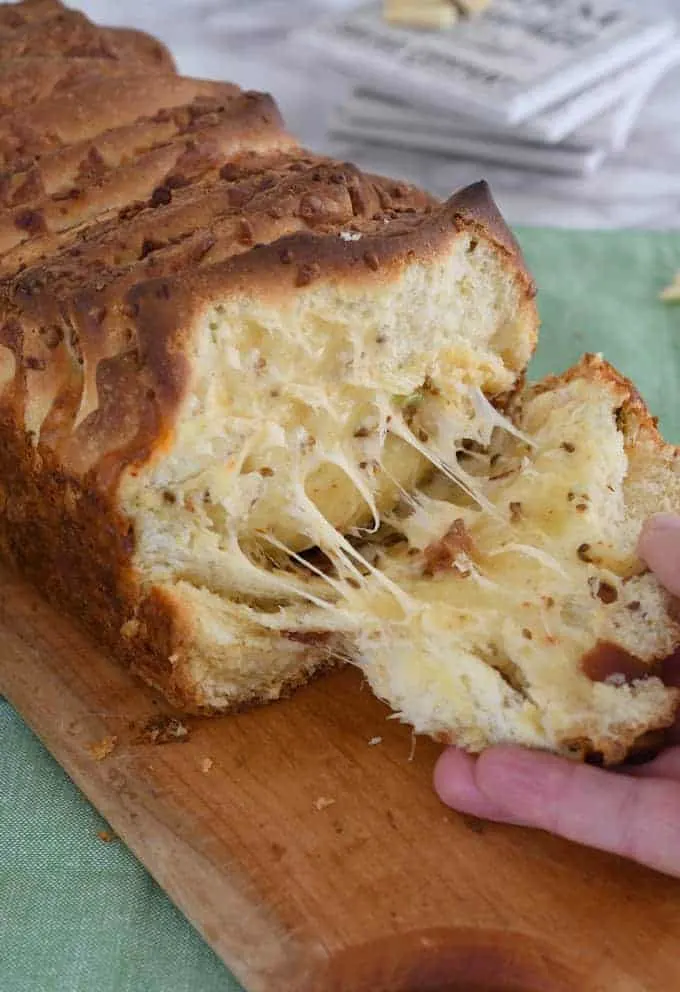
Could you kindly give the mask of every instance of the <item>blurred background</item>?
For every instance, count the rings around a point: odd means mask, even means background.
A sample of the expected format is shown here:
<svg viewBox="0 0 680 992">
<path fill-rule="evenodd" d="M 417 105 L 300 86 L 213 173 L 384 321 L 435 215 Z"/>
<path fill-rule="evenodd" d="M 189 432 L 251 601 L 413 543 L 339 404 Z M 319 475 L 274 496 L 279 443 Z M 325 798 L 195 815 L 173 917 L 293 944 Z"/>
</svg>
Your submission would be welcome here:
<svg viewBox="0 0 680 992">
<path fill-rule="evenodd" d="M 639 97 L 625 142 L 602 152 L 603 129 L 612 125 L 612 111 L 590 122 L 547 151 L 543 140 L 506 135 L 499 150 L 498 135 L 468 135 L 472 122 L 451 121 L 441 105 L 433 110 L 422 104 L 400 121 L 408 148 L 391 127 L 378 142 L 367 137 L 388 104 L 373 100 L 362 104 L 362 84 L 366 84 L 365 70 L 350 56 L 343 68 L 299 40 L 302 34 L 325 19 L 352 16 L 357 0 L 141 0 L 69 0 L 99 23 L 136 25 L 154 33 L 169 45 L 183 73 L 235 81 L 243 87 L 270 91 L 278 100 L 291 131 L 314 149 L 354 161 L 362 167 L 408 179 L 444 197 L 459 186 L 482 177 L 487 178 L 506 217 L 513 224 L 591 228 L 643 227 L 680 229 L 680 59 L 669 57 L 669 37 L 648 54 L 663 56 L 656 75 L 631 77 L 627 93 Z M 628 7 L 652 24 L 680 17 L 680 0 L 629 0 Z M 556 17 L 565 10 L 569 0 L 495 0 L 507 6 L 541 9 L 542 15 Z M 589 15 L 598 2 L 577 4 L 580 14 Z M 385 90 L 399 74 L 385 69 Z M 549 106 L 541 115 L 549 124 L 553 111 Z M 356 115 L 364 113 L 364 128 L 356 127 Z M 599 85 L 613 78 L 612 73 L 604 73 Z M 413 33 L 418 45 L 425 33 Z M 625 7 L 626 0 L 608 6 Z"/>
</svg>

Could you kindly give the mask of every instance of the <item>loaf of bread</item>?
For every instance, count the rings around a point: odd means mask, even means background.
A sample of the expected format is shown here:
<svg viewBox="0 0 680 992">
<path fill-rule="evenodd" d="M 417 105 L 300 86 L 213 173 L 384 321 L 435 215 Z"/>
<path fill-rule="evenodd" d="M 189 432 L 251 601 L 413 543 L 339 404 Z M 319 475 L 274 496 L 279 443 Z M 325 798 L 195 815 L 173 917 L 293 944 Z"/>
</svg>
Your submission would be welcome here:
<svg viewBox="0 0 680 992">
<path fill-rule="evenodd" d="M 5 490 L 2 537 L 5 553 L 181 707 L 218 708 L 276 695 L 328 658 L 327 641 L 301 636 L 294 617 L 311 603 L 305 582 L 281 558 L 317 546 L 335 558 L 342 533 L 366 526 L 428 472 L 430 463 L 407 428 L 408 402 L 425 381 L 460 388 L 460 401 L 451 404 L 450 429 L 477 437 L 472 390 L 496 396 L 512 389 L 532 352 L 537 333 L 532 287 L 484 188 L 467 190 L 440 206 L 406 187 L 364 176 L 352 167 L 289 155 L 257 170 L 254 157 L 210 183 L 168 188 L 168 203 L 156 195 L 129 215 L 61 235 L 62 251 L 4 281 L 2 464 L 0 474 Z M 291 614 L 291 628 L 283 637 L 257 621 L 261 609 Z"/>
<path fill-rule="evenodd" d="M 440 202 L 421 190 L 306 151 L 287 133 L 273 99 L 229 85 L 179 77 L 149 39 L 103 30 L 51 0 L 26 0 L 14 8 L 21 24 L 0 9 L 0 41 L 10 65 L 0 83 L 14 103 L 0 107 L 0 553 L 113 654 L 185 712 L 213 712 L 276 698 L 326 666 L 346 659 L 360 666 L 376 692 L 417 729 L 474 749 L 504 739 L 615 760 L 643 733 L 671 722 L 676 697 L 653 674 L 680 641 L 668 598 L 634 558 L 635 533 L 647 513 L 679 504 L 676 453 L 663 445 L 631 387 L 594 359 L 561 380 L 522 389 L 539 330 L 534 284 L 484 182 Z M 20 62 L 32 73 L 38 60 L 34 89 L 21 82 Z"/>
</svg>

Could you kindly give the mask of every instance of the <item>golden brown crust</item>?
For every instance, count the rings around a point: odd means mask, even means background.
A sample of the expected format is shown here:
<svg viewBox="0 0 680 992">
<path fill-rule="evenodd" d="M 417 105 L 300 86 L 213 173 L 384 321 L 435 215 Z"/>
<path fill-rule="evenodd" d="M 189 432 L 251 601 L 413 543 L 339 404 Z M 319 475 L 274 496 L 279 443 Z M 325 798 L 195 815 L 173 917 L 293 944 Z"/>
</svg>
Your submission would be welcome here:
<svg viewBox="0 0 680 992">
<path fill-rule="evenodd" d="M 0 117 L 15 113 L 20 107 L 28 107 L 57 95 L 60 91 L 106 78 L 114 78 L 130 72 L 136 63 L 92 58 L 77 58 L 57 57 L 46 59 L 38 56 L 5 60 L 0 63 Z M 139 71 L 146 67 L 140 64 Z M 146 72 L 154 71 L 146 68 Z"/>
<path fill-rule="evenodd" d="M 119 630 L 126 616 L 127 605 L 135 598 L 134 578 L 130 566 L 133 538 L 129 523 L 121 518 L 111 503 L 78 480 L 70 480 L 62 470 L 57 459 L 44 451 L 38 453 L 17 428 L 11 404 L 5 403 L 0 416 L 0 503 L 2 507 L 0 542 L 3 557 L 12 563 L 40 588 L 51 602 L 79 618 L 105 644 L 112 646 L 119 640 Z"/>
<path fill-rule="evenodd" d="M 17 4 L 2 4 L 0 22 L 0 59 L 65 57 L 70 58 L 93 58 L 114 61 L 137 61 L 152 69 L 160 69 L 170 72 L 174 71 L 174 62 L 168 50 L 157 40 L 141 32 L 128 29 L 99 27 L 91 22 L 83 13 L 66 7 L 56 0 L 24 0 Z"/>
<path fill-rule="evenodd" d="M 192 146 L 190 153 L 167 174 L 160 185 L 166 188 L 152 200 L 133 200 L 117 213 L 114 219 L 100 217 L 85 227 L 61 232 L 52 237 L 36 237 L 11 259 L 0 259 L 0 273 L 12 274 L 21 270 L 17 286 L 49 288 L 67 294 L 76 286 L 83 287 L 94 274 L 100 282 L 110 273 L 139 261 L 150 252 L 142 247 L 152 240 L 157 247 L 163 243 L 178 245 L 194 234 L 206 234 L 206 228 L 227 213 L 234 214 L 247 208 L 241 189 L 232 192 L 233 170 L 258 177 L 259 182 L 270 176 L 279 176 L 311 161 L 300 156 L 295 141 L 280 128 L 278 110 L 269 106 L 267 97 L 267 114 L 260 119 L 251 143 L 245 129 L 232 120 L 222 121 L 219 115 L 207 123 L 217 125 L 217 137 L 224 133 L 225 124 L 233 155 L 222 154 L 218 169 L 211 158 L 208 171 L 204 172 L 202 147 Z M 109 136 L 104 134 L 93 143 L 99 149 Z M 211 142 L 207 142 L 205 151 L 212 156 Z M 63 154 L 71 156 L 71 149 L 65 149 Z M 252 99 L 252 94 L 244 94 L 243 99 Z"/>
<path fill-rule="evenodd" d="M 642 437 L 648 442 L 672 455 L 680 456 L 680 448 L 675 448 L 664 440 L 658 429 L 658 419 L 651 414 L 645 401 L 632 381 L 619 372 L 599 355 L 589 353 L 583 356 L 579 362 L 562 375 L 547 377 L 531 387 L 530 392 L 534 395 L 539 395 L 576 380 L 585 380 L 595 382 L 606 388 L 621 393 L 621 405 L 618 412 L 620 429 L 623 431 L 628 447 L 634 447 Z"/>
<path fill-rule="evenodd" d="M 157 39 L 141 31 L 127 28 L 109 28 L 96 26 L 82 13 L 65 7 L 59 0 L 20 0 L 22 2 L 0 5 L 0 49 L 4 61 L 16 58 L 32 58 L 44 64 L 63 57 L 73 60 L 92 58 L 102 61 L 138 61 L 149 69 L 171 72 L 175 71 L 174 61 L 168 49 Z"/>
<path fill-rule="evenodd" d="M 129 62 L 137 59 L 150 69 L 165 72 L 176 72 L 176 64 L 168 48 L 156 38 L 136 29 L 118 27 L 104 29 L 115 54 L 119 60 Z"/>
<path fill-rule="evenodd" d="M 22 162 L 15 168 L 7 168 L 0 176 L 0 203 L 6 207 L 35 208 L 48 197 L 57 197 L 62 201 L 77 198 L 76 194 L 108 172 L 121 166 L 183 134 L 190 136 L 203 123 L 219 123 L 219 115 L 228 110 L 237 115 L 254 101 L 260 103 L 259 116 L 268 116 L 282 128 L 282 123 L 271 98 L 259 94 L 248 95 L 227 84 L 213 87 L 208 96 L 202 94 L 188 103 L 182 103 L 183 93 L 178 105 L 168 105 L 168 89 L 162 85 L 159 102 L 163 104 L 150 115 L 140 116 L 131 123 L 104 129 L 97 134 L 44 153 L 36 161 Z"/>
<path fill-rule="evenodd" d="M 172 322 L 172 310 L 180 295 L 183 302 L 197 312 L 218 294 L 248 292 L 255 288 L 260 296 L 284 297 L 319 280 L 328 278 L 380 283 L 395 277 L 408 262 L 415 258 L 424 263 L 431 261 L 448 246 L 458 232 L 484 231 L 484 215 L 477 216 L 468 206 L 468 190 L 463 190 L 435 209 L 429 204 L 420 209 L 414 207 L 384 223 L 387 215 L 381 214 L 356 229 L 363 233 L 359 240 L 347 241 L 331 234 L 300 233 L 267 245 L 258 245 L 249 252 L 231 259 L 221 265 L 191 274 L 182 284 L 151 281 L 136 288 L 129 297 L 129 304 L 140 312 L 140 323 L 165 327 Z M 532 279 L 520 264 L 518 255 L 493 231 L 495 241 L 505 250 L 515 266 L 526 297 L 534 295 Z"/>
<path fill-rule="evenodd" d="M 60 250 L 20 273 L 9 290 L 14 298 L 31 299 L 48 294 L 63 301 L 77 290 L 83 295 L 117 282 L 119 292 L 121 275 L 128 273 L 134 283 L 149 277 L 171 275 L 187 262 L 210 265 L 251 249 L 256 244 L 269 244 L 284 235 L 299 230 L 334 232 L 346 226 L 348 230 L 384 222 L 384 209 L 396 217 L 403 212 L 424 209 L 434 204 L 425 193 L 400 185 L 398 199 L 392 200 L 389 183 L 365 176 L 353 166 L 313 157 L 287 146 L 289 138 L 275 131 L 259 149 L 256 130 L 251 139 L 255 149 L 229 159 L 207 183 L 196 184 L 194 176 L 176 168 L 165 179 L 166 193 L 152 202 L 138 202 L 133 210 L 123 210 L 114 222 L 105 220 L 54 239 L 35 238 L 20 255 L 22 263 L 29 261 L 29 250 L 38 257 L 52 244 Z M 6 256 L 5 265 L 10 270 L 11 262 Z"/>
<path fill-rule="evenodd" d="M 100 77 L 68 86 L 27 109 L 3 117 L 0 121 L 0 161 L 6 170 L 26 168 L 36 157 L 75 142 L 88 140 L 109 129 L 131 124 L 139 118 L 156 114 L 162 110 L 183 105 L 202 97 L 221 97 L 236 90 L 231 85 L 148 72 L 134 66 L 127 72 L 115 77 Z"/>
<path fill-rule="evenodd" d="M 502 247 L 513 262 L 522 271 L 527 290 L 534 297 L 536 293 L 536 287 L 532 275 L 528 269 L 518 242 L 503 218 L 497 206 L 486 181 L 481 180 L 458 191 L 449 202 L 460 222 L 465 225 L 477 229 L 494 240 L 498 246 Z"/>
<path fill-rule="evenodd" d="M 3 4 L 0 8 L 0 33 L 4 34 L 8 32 L 20 30 L 27 25 L 40 22 L 45 23 L 50 19 L 65 11 L 63 4 L 58 0 L 23 0 L 15 4 Z"/>
<path fill-rule="evenodd" d="M 184 666 L 174 664 L 174 660 L 183 657 L 189 651 L 196 638 L 194 618 L 179 597 L 170 595 L 163 589 L 153 588 L 139 606 L 133 633 L 120 644 L 115 644 L 111 647 L 130 669 L 159 691 L 176 707 L 184 713 L 207 715 L 217 712 L 217 708 L 206 700 Z M 273 677 L 271 682 L 241 695 L 230 711 L 239 712 L 271 700 L 286 698 L 309 680 L 343 663 L 340 645 L 325 633 L 321 640 L 300 637 L 297 647 L 298 668 L 293 674 L 283 679 L 279 676 Z M 287 636 L 282 633 L 282 642 Z"/>
<path fill-rule="evenodd" d="M 263 94 L 227 94 L 223 97 L 197 100 L 105 134 L 94 141 L 79 142 L 62 152 L 43 157 L 31 169 L 19 190 L 36 189 L 38 197 L 0 213 L 0 251 L 5 253 L 0 271 L 12 271 L 54 251 L 60 243 L 58 234 L 74 232 L 92 220 L 101 223 L 133 202 L 159 207 L 172 199 L 173 191 L 217 175 L 221 165 L 246 149 L 263 152 L 286 149 L 294 145 L 283 129 L 278 111 L 270 97 Z M 41 197 L 40 191 L 48 192 L 51 186 L 53 193 Z"/>
</svg>

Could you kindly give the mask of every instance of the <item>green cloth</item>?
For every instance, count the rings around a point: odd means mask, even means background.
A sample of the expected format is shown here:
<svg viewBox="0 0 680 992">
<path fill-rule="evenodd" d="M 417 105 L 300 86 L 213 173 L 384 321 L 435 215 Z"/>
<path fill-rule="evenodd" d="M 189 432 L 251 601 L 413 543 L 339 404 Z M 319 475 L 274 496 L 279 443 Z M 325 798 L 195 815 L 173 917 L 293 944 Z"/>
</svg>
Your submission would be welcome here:
<svg viewBox="0 0 680 992">
<path fill-rule="evenodd" d="M 0 992 L 219 992 L 230 992 L 239 988 L 205 944 L 120 842 L 104 843 L 96 834 L 106 826 L 6 702 L 0 702 Z M 680 234 L 563 232 L 548 230 L 520 230 L 519 235 L 538 285 L 543 324 L 542 341 L 531 372 L 535 375 L 561 371 L 587 350 L 599 351 L 637 382 L 670 439 L 680 442 L 680 308 L 659 303 L 658 294 L 680 265 Z"/>
<path fill-rule="evenodd" d="M 660 302 L 659 294 L 680 268 L 680 232 L 577 232 L 531 229 L 518 232 L 527 263 L 536 280 L 540 312 L 543 323 L 538 351 L 530 371 L 531 379 L 565 370 L 586 351 L 601 352 L 619 371 L 633 380 L 654 414 L 660 417 L 660 428 L 668 440 L 680 444 L 680 305 Z"/>
</svg>

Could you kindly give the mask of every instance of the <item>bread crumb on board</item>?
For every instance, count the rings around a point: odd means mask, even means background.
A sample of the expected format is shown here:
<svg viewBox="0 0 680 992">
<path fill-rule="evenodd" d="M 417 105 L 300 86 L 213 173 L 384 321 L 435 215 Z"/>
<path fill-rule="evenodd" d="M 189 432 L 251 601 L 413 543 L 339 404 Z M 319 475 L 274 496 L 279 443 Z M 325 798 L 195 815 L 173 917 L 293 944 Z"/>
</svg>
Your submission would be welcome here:
<svg viewBox="0 0 680 992">
<path fill-rule="evenodd" d="M 89 744 L 88 749 L 95 760 L 101 761 L 108 757 L 114 750 L 119 740 L 116 736 L 107 736 L 98 741 Z"/>
<path fill-rule="evenodd" d="M 373 747 L 378 745 L 382 743 L 383 739 L 381 736 L 375 736 L 368 741 L 368 746 Z"/>
<path fill-rule="evenodd" d="M 335 799 L 324 797 L 320 797 L 314 801 L 314 808 L 319 812 L 320 812 L 334 805 L 336 801 Z"/>
<path fill-rule="evenodd" d="M 204 757 L 201 762 L 201 771 L 205 774 L 209 773 L 213 766 L 214 762 L 210 757 Z"/>
<path fill-rule="evenodd" d="M 137 741 L 139 743 L 147 743 L 157 745 L 181 742 L 187 742 L 190 737 L 190 729 L 176 717 L 165 715 L 161 715 L 149 719 L 142 729 Z"/>
</svg>

